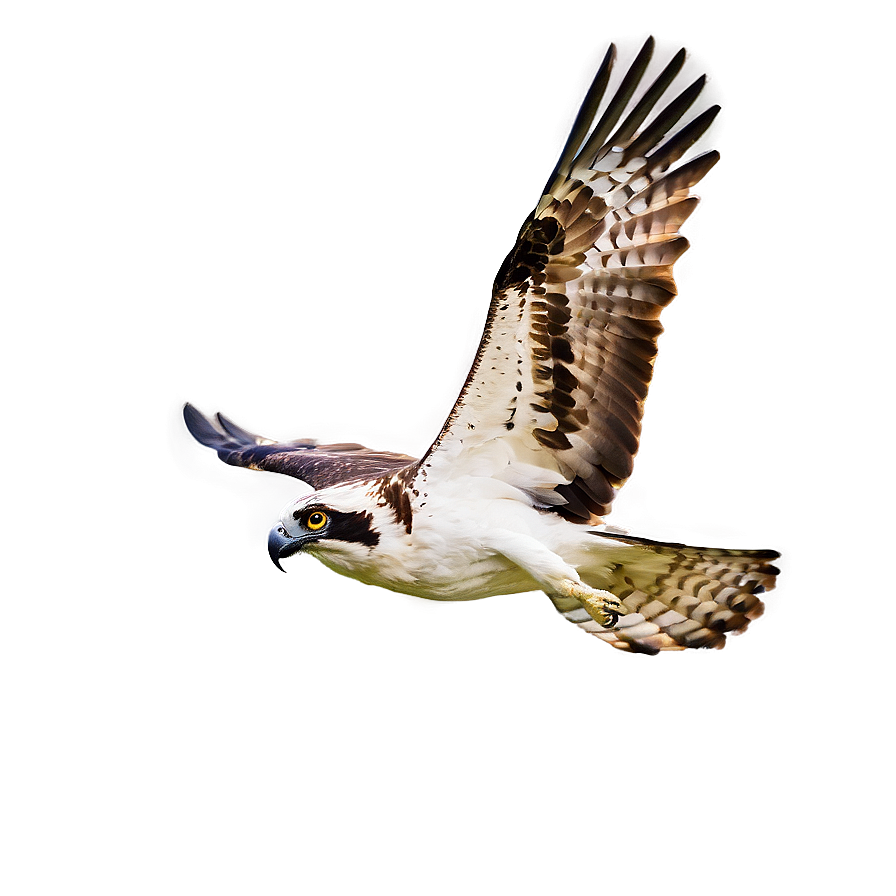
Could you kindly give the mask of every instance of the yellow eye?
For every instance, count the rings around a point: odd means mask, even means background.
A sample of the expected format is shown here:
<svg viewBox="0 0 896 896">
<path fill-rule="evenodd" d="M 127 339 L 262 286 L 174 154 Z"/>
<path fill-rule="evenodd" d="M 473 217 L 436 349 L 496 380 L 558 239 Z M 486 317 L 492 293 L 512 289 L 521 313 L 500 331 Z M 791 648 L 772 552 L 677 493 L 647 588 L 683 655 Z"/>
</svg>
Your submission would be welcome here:
<svg viewBox="0 0 896 896">
<path fill-rule="evenodd" d="M 323 513 L 319 511 L 314 511 L 308 517 L 306 523 L 307 528 L 313 531 L 319 530 L 325 526 L 327 522 L 327 516 Z"/>
</svg>

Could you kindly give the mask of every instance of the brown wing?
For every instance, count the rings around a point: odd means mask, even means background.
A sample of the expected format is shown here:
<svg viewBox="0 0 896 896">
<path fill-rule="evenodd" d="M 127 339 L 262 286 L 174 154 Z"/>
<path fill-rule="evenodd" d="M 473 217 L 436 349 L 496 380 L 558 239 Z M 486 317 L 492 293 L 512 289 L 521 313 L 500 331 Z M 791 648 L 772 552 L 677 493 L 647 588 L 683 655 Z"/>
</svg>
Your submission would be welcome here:
<svg viewBox="0 0 896 896">
<path fill-rule="evenodd" d="M 498 273 L 482 341 L 466 384 L 439 437 L 421 462 L 426 478 L 437 479 L 442 465 L 472 462 L 481 471 L 485 454 L 493 461 L 494 474 L 530 491 L 534 497 L 572 521 L 591 522 L 608 512 L 615 493 L 631 473 L 661 328 L 658 315 L 676 294 L 671 268 L 689 244 L 677 231 L 699 201 L 689 191 L 719 159 L 715 151 L 673 167 L 711 124 L 719 107 L 685 118 L 705 84 L 702 76 L 660 108 L 659 103 L 682 68 L 686 53 L 682 49 L 647 87 L 642 84 L 654 47 L 650 38 L 608 99 L 604 99 L 614 71 L 615 49 L 611 46 L 578 114 L 569 139 L 540 200 Z"/>
<path fill-rule="evenodd" d="M 316 490 L 351 480 L 377 478 L 417 463 L 416 459 L 402 454 L 374 451 L 358 444 L 318 445 L 314 440 L 296 440 L 289 442 L 274 442 L 246 431 L 219 413 L 212 421 L 188 403 L 184 406 L 184 419 L 191 434 L 201 443 L 216 450 L 220 459 L 229 464 L 264 471 L 280 473 L 302 480 Z"/>
</svg>

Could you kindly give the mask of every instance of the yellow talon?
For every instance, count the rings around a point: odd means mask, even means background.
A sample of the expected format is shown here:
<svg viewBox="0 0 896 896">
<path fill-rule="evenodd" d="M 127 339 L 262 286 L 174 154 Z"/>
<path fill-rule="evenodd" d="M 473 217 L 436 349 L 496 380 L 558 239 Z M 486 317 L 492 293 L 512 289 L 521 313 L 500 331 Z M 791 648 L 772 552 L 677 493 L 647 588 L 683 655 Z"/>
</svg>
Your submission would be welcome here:
<svg viewBox="0 0 896 896">
<path fill-rule="evenodd" d="M 625 614 L 624 606 L 612 593 L 598 589 L 594 589 L 582 583 L 571 582 L 564 590 L 565 596 L 572 597 L 579 601 L 594 621 L 605 628 L 613 628 L 618 621 L 619 616 Z"/>
</svg>

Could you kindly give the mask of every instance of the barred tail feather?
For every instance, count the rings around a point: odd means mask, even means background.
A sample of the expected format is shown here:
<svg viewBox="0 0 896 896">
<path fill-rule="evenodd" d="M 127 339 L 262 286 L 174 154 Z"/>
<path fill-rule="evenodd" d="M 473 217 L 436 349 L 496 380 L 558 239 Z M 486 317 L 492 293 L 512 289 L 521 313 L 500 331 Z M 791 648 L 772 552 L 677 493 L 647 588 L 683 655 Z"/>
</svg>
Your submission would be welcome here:
<svg viewBox="0 0 896 896">
<path fill-rule="evenodd" d="M 719 649 L 724 647 L 727 634 L 744 632 L 751 621 L 763 614 L 764 605 L 758 594 L 773 589 L 779 569 L 771 563 L 781 555 L 773 550 L 733 550 L 687 546 L 601 532 L 595 534 L 630 546 L 631 550 L 619 553 L 619 561 L 611 565 L 608 583 L 605 578 L 598 586 L 611 591 L 621 600 L 628 611 L 611 630 L 594 622 L 577 600 L 550 595 L 555 607 L 565 618 L 614 647 L 636 653 L 656 654 L 660 651 L 701 647 Z"/>
</svg>

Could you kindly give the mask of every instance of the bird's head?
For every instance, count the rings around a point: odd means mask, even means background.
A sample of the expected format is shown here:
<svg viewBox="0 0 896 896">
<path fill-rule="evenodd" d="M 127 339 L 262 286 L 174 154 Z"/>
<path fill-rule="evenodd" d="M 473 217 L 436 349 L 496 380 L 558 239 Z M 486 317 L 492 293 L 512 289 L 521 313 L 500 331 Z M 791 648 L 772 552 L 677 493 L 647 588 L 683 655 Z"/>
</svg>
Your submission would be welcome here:
<svg viewBox="0 0 896 896">
<path fill-rule="evenodd" d="M 342 485 L 320 490 L 300 498 L 288 505 L 269 534 L 268 545 L 269 555 L 276 566 L 284 571 L 280 561 L 301 551 L 307 551 L 322 558 L 327 555 L 344 556 L 346 560 L 358 556 L 366 557 L 379 542 L 380 534 L 375 523 L 376 505 L 359 485 Z"/>
</svg>

